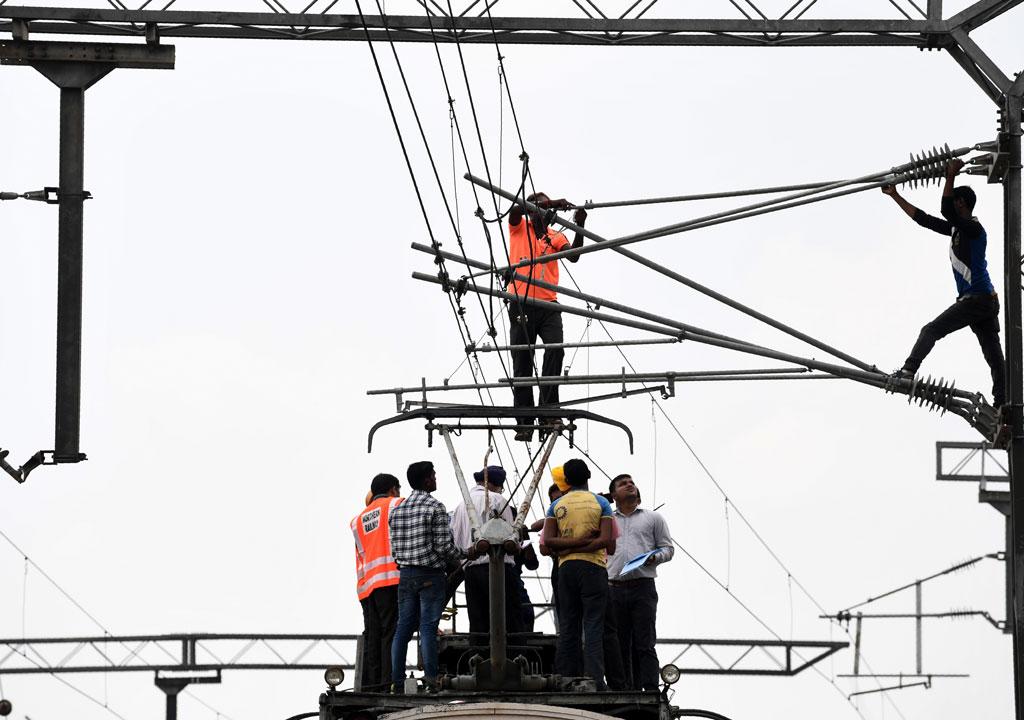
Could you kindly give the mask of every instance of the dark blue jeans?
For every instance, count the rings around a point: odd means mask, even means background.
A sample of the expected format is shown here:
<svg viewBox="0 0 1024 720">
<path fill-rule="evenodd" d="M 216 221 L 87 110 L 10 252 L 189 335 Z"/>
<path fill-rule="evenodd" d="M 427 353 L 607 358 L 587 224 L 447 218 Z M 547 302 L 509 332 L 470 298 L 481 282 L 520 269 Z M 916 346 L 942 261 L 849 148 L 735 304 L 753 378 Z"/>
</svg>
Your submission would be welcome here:
<svg viewBox="0 0 1024 720">
<path fill-rule="evenodd" d="M 976 336 L 981 347 L 984 358 L 989 366 L 993 384 L 993 404 L 997 407 L 1005 404 L 1005 366 L 999 336 L 998 314 L 1000 307 L 998 295 L 967 295 L 960 298 L 931 322 L 924 326 L 904 365 L 906 369 L 916 374 L 921 364 L 938 340 L 964 327 L 969 327 Z"/>
<path fill-rule="evenodd" d="M 604 649 L 603 645 L 606 607 L 608 594 L 608 580 L 606 568 L 584 560 L 570 560 L 558 565 L 558 594 L 559 632 L 556 649 L 556 669 L 559 674 L 568 677 L 578 677 L 584 674 L 594 679 L 599 690 L 605 688 Z"/>
<path fill-rule="evenodd" d="M 437 630 L 446 599 L 446 573 L 439 569 L 413 567 L 400 568 L 400 579 L 398 587 L 398 619 L 392 647 L 392 681 L 400 684 L 405 675 L 407 648 L 414 632 L 418 631 L 424 670 L 424 678 L 429 682 L 436 682 L 438 670 L 438 649 Z"/>
</svg>

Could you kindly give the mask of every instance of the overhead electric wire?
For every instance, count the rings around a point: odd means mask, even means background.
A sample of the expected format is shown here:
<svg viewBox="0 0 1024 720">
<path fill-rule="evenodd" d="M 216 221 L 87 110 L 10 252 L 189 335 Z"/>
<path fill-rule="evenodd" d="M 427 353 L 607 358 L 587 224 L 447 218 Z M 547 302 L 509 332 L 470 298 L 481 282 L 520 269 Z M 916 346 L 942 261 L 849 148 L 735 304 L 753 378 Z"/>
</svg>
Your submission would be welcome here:
<svg viewBox="0 0 1024 720">
<path fill-rule="evenodd" d="M 454 108 L 455 102 L 442 57 L 432 18 L 428 13 L 427 18 L 430 35 L 437 59 L 440 72 L 459 144 L 467 170 L 469 172 L 470 164 L 469 157 L 457 113 Z M 494 259 L 493 246 L 491 241 L 490 232 L 486 224 L 482 222 L 492 266 L 496 264 Z M 484 312 L 488 319 L 488 330 L 494 329 L 495 312 L 491 301 L 489 313 Z M 466 255 L 460 233 L 457 237 L 461 254 L 465 259 Z M 481 207 L 477 188 L 473 186 L 473 194 L 477 207 Z M 502 357 L 501 362 L 504 372 L 508 375 L 508 369 Z M 457 32 L 455 33 L 455 41 L 458 46 Z M 467 77 L 466 82 L 468 91 L 469 86 Z M 470 94 L 470 101 L 472 105 L 472 98 Z M 461 58 L 461 48 L 459 52 Z"/>
<path fill-rule="evenodd" d="M 17 553 L 23 557 L 26 567 L 31 566 L 67 600 L 79 611 L 106 634 L 110 636 L 114 634 L 51 576 L 10 538 L 7 534 L 0 530 L 0 535 Z M 59 681 L 108 711 L 122 720 L 127 720 L 104 702 L 101 702 L 57 674 L 50 672 L 49 674 Z M 185 689 L 185 693 L 227 720 L 233 720 L 230 716 L 209 705 L 198 698 L 189 689 Z M 12 650 L 33 663 L 40 668 L 44 666 L 13 647 Z M 124 642 L 119 643 L 127 649 L 131 649 Z"/>
<path fill-rule="evenodd" d="M 669 415 L 660 402 L 653 398 L 652 400 L 704 473 L 712 482 L 725 501 L 731 504 L 736 514 L 785 573 L 789 581 L 795 584 L 820 612 L 827 613 L 822 605 L 791 572 L 763 537 L 753 526 L 740 509 L 731 499 Z M 834 681 L 823 674 L 815 665 L 811 667 L 839 691 L 849 703 L 849 699 L 838 687 Z M 616 347 L 619 353 L 630 368 L 635 372 L 635 368 L 626 353 L 621 347 Z M 615 339 L 602 320 L 597 322 L 611 341 Z M 904 715 L 892 699 L 887 697 L 890 703 L 899 715 L 904 719 Z M 861 660 L 870 671 L 870 665 L 861 653 Z M 841 628 L 848 637 L 851 637 L 847 628 Z M 855 711 L 863 717 L 859 709 L 854 705 Z M 684 548 L 684 553 L 693 558 Z M 711 574 L 702 565 L 704 572 Z M 731 596 L 736 597 L 725 587 Z M 721 585 L 717 578 L 713 579 Z"/>
<path fill-rule="evenodd" d="M 79 695 L 105 710 L 113 716 L 122 720 L 129 720 L 125 716 L 118 712 L 107 704 L 73 684 L 60 675 L 52 671 L 47 671 L 50 676 Z M 16 647 L 12 647 L 11 651 L 32 663 L 36 667 L 43 670 L 45 666 L 31 657 L 26 653 Z"/>
<path fill-rule="evenodd" d="M 487 161 L 485 146 L 483 142 L 483 136 L 480 128 L 479 121 L 476 111 L 475 104 L 473 100 L 469 82 L 468 74 L 465 63 L 465 59 L 461 50 L 461 46 L 456 39 L 460 61 L 462 68 L 464 78 L 466 83 L 467 93 L 469 98 L 475 127 L 480 147 L 486 175 L 488 179 L 488 183 L 491 185 L 489 165 Z M 800 583 L 794 578 L 792 576 L 781 562 L 781 561 L 771 548 L 768 547 L 767 544 L 759 534 L 754 530 L 750 524 L 735 505 L 733 504 L 737 512 L 748 527 L 768 550 L 773 557 L 787 572 L 787 582 L 796 582 L 801 589 L 811 600 L 817 604 L 816 600 L 812 597 Z M 661 406 L 655 401 L 662 413 L 669 421 L 673 428 L 690 450 L 690 451 L 702 466 L 707 474 L 714 481 L 716 486 L 725 498 L 727 503 L 730 502 L 727 495 L 726 495 L 721 487 L 710 474 L 706 467 L 704 467 L 702 462 L 697 458 L 696 454 L 682 436 L 678 429 Z M 497 202 L 497 197 L 492 184 L 490 189 L 491 189 L 492 200 L 497 218 L 501 217 Z M 519 488 L 525 480 L 525 475 L 521 475 L 518 483 L 510 492 L 510 497 L 506 504 L 506 505 L 511 502 L 511 497 Z M 499 66 L 503 74 L 504 73 L 501 54 L 496 41 L 495 43 L 499 60 Z M 827 681 L 835 687 L 835 682 L 829 679 L 819 670 L 816 668 L 814 669 Z M 506 258 L 508 256 L 510 267 L 512 264 L 510 255 L 506 244 L 505 249 Z M 491 251 L 492 271 L 496 269 L 494 261 L 493 250 Z M 781 637 L 765 624 L 765 627 L 774 635 L 781 640 Z M 464 143 L 462 143 L 463 150 L 468 166 L 468 155 L 466 155 Z M 438 49 L 438 58 L 442 68 L 442 72 L 444 72 L 443 67 L 443 63 L 440 59 L 440 54 Z M 530 467 L 536 462 L 536 454 L 531 460 Z M 737 602 L 740 602 L 748 612 L 752 612 L 740 601 L 737 597 Z M 731 595 L 733 595 L 726 586 L 721 586 Z M 835 187 L 839 184 L 833 184 L 827 188 L 830 189 Z M 625 354 L 621 348 L 619 348 L 619 352 L 625 357 Z M 524 159 L 524 168 L 528 169 L 528 165 Z M 684 548 L 684 552 L 697 562 Z M 502 231 L 501 235 L 503 244 L 504 244 L 504 234 Z M 490 238 L 488 233 L 487 237 L 489 246 L 490 246 Z M 720 585 L 722 584 L 712 575 L 716 582 Z M 449 9 L 451 15 L 452 13 L 450 3 L 449 1 Z M 543 442 L 537 452 L 539 453 L 541 448 L 543 448 Z M 531 263 L 536 262 L 536 258 L 533 258 Z M 856 711 L 860 713 L 859 709 L 853 706 Z M 511 94 L 509 94 L 510 105 L 511 103 Z M 447 87 L 447 79 L 445 79 L 446 89 Z M 449 99 L 451 102 L 451 96 L 449 91 Z M 517 123 L 517 132 L 519 131 L 518 122 Z M 522 145 L 521 133 L 520 135 L 520 141 Z M 702 565 L 701 568 L 708 572 Z M 433 34 L 433 28 L 431 25 L 431 30 Z M 599 468 L 602 473 L 604 469 Z M 605 329 L 606 334 L 608 332 L 606 327 Z M 506 89 L 507 87 L 507 77 L 506 79 Z M 461 142 L 461 132 L 460 134 L 460 144 Z M 488 7 L 487 12 L 490 15 Z M 469 266 L 468 261 L 467 264 L 467 269 Z M 435 47 L 436 45 L 436 37 L 435 39 Z M 513 114 L 514 112 L 514 104 L 513 106 Z M 575 284 L 575 280 L 573 277 L 573 281 Z M 760 621 L 760 617 L 756 619 Z M 604 327 L 603 322 L 601 327 Z M 898 707 L 896 712 L 899 712 Z M 493 24 L 492 26 L 492 32 L 493 30 Z M 495 41 L 496 39 L 496 33 L 495 35 Z M 611 338 L 610 332 L 609 337 Z M 530 274 L 532 277 L 532 272 Z M 838 687 L 836 687 L 837 691 Z M 383 78 L 382 83 L 383 85 Z M 525 156 L 525 149 L 524 154 Z M 525 172 L 524 177 L 525 179 Z"/>
<path fill-rule="evenodd" d="M 832 184 L 837 181 L 823 181 L 821 182 L 730 191 L 724 191 L 683 195 L 600 202 L 588 202 L 578 206 L 586 210 L 595 209 L 638 206 L 656 204 L 664 204 L 714 199 L 720 199 L 744 196 L 779 193 L 820 188 Z"/>
<path fill-rule="evenodd" d="M 356 0 L 356 5 L 377 74 L 401 148 L 402 152 L 428 232 L 432 246 L 437 248 L 439 244 L 434 234 L 430 221 L 409 155 L 391 98 L 369 31 L 359 0 Z M 452 296 L 452 292 L 446 292 L 448 297 L 464 347 L 468 347 L 473 337 L 469 330 L 462 312 L 460 312 L 461 306 Z M 451 218 L 450 210 L 436 166 L 428 149 L 431 158 L 431 162 L 445 205 L 449 210 L 449 217 Z M 418 122 L 418 117 L 404 74 L 401 64 L 395 51 L 395 59 L 401 74 Z M 452 223 L 461 250 L 462 247 L 461 237 L 458 233 L 457 225 L 453 218 Z M 420 127 L 424 143 L 428 145 L 425 134 L 422 134 L 422 124 Z M 465 334 L 462 325 L 466 325 Z M 390 43 L 390 29 L 388 35 Z M 473 371 L 475 381 L 475 371 Z"/>
</svg>

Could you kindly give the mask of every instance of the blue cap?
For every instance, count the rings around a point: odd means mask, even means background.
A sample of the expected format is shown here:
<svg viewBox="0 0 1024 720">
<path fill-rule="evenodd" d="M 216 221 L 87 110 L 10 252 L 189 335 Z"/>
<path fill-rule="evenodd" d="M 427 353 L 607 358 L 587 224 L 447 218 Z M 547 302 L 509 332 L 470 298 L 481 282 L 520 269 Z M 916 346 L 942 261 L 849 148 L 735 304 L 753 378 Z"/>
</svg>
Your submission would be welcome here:
<svg viewBox="0 0 1024 720">
<path fill-rule="evenodd" d="M 488 466 L 486 469 L 487 477 L 487 481 L 493 485 L 502 486 L 506 478 L 506 471 L 500 466 Z M 478 485 L 483 483 L 485 477 L 484 470 L 474 473 L 474 478 Z"/>
</svg>

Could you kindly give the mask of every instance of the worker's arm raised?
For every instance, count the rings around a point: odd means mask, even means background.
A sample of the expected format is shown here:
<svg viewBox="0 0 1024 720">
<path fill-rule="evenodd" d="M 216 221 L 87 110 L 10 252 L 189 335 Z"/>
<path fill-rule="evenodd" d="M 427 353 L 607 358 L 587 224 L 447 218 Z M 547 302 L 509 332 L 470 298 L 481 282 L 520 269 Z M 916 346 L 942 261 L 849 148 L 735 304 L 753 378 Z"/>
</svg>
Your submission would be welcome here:
<svg viewBox="0 0 1024 720">
<path fill-rule="evenodd" d="M 582 228 L 584 225 L 587 217 L 587 213 L 585 209 L 581 207 L 576 209 L 574 216 L 574 220 L 575 224 Z M 575 249 L 580 248 L 584 245 L 584 236 L 582 232 L 576 231 L 575 237 L 571 247 Z M 578 261 L 579 257 L 578 255 L 568 258 L 570 262 L 575 263 Z"/>
</svg>

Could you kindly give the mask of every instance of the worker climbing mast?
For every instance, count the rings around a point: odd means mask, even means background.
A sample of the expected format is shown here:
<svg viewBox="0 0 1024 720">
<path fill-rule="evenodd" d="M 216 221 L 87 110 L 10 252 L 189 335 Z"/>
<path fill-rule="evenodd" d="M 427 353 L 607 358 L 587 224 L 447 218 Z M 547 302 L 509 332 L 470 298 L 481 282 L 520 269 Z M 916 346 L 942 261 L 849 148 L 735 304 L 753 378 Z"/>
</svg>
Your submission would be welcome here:
<svg viewBox="0 0 1024 720">
<path fill-rule="evenodd" d="M 917 224 L 943 235 L 952 236 L 949 252 L 958 295 L 956 302 L 923 328 L 909 356 L 897 374 L 900 378 L 913 379 L 923 361 L 938 340 L 955 331 L 968 326 L 976 336 L 991 372 L 993 405 L 998 413 L 1003 414 L 1006 396 L 1005 387 L 1005 364 L 999 340 L 999 298 L 994 289 L 987 270 L 986 254 L 987 234 L 973 213 L 977 196 L 970 187 L 963 185 L 954 188 L 954 179 L 964 166 L 963 160 L 956 159 L 948 162 L 941 202 L 943 219 L 928 215 L 905 200 L 894 185 L 885 185 L 882 189 Z"/>
</svg>

